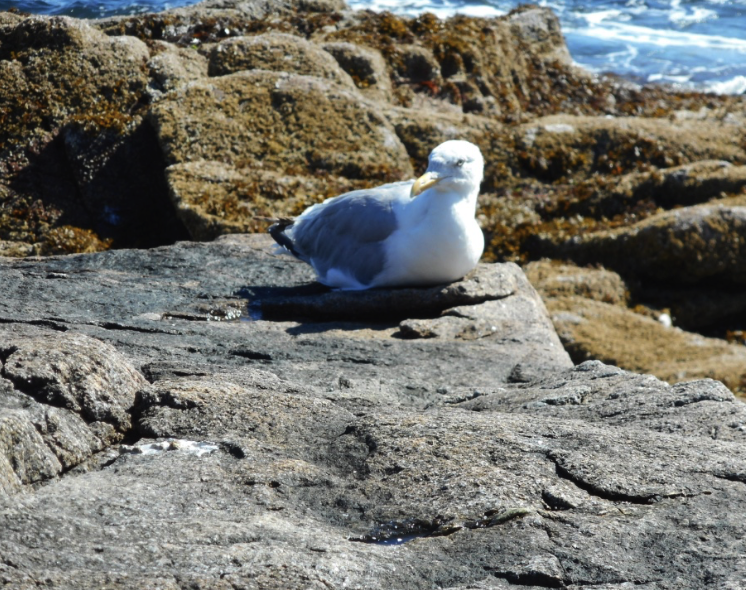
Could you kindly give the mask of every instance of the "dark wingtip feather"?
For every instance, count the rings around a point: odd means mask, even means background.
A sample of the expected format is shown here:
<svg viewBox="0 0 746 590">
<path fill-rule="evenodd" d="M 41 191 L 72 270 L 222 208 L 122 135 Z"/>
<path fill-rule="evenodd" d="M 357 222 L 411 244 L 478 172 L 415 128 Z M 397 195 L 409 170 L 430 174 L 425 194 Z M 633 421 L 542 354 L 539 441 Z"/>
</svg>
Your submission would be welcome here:
<svg viewBox="0 0 746 590">
<path fill-rule="evenodd" d="M 294 222 L 294 219 L 284 218 L 279 218 L 274 224 L 269 227 L 268 231 L 271 237 L 279 244 L 291 252 L 294 256 L 299 257 L 298 253 L 295 249 L 292 240 L 284 233 L 287 228 L 292 226 Z"/>
</svg>

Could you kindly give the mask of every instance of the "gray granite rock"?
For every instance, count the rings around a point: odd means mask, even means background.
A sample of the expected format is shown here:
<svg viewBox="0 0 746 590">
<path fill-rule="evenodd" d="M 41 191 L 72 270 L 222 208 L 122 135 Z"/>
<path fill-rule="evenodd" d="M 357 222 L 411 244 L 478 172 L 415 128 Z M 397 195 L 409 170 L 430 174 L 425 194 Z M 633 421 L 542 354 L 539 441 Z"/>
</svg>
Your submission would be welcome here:
<svg viewBox="0 0 746 590">
<path fill-rule="evenodd" d="M 113 346 L 78 333 L 57 331 L 11 322 L 0 327 L 0 358 L 2 362 L 0 385 L 0 487 L 5 493 L 18 492 L 25 486 L 34 485 L 55 477 L 90 460 L 93 455 L 122 440 L 133 428 L 130 415 L 137 391 L 148 383 Z"/>
<path fill-rule="evenodd" d="M 717 381 L 705 380 L 674 385 L 592 361 L 573 367 L 559 344 L 540 299 L 515 265 L 481 266 L 463 282 L 424 291 L 373 290 L 363 298 L 318 287 L 308 266 L 270 252 L 266 238 L 233 236 L 206 243 L 41 259 L 0 260 L 4 292 L 0 307 L 3 335 L 0 350 L 0 575 L 7 587 L 96 588 L 506 588 L 518 585 L 529 588 L 740 588 L 746 581 L 746 527 L 742 518 L 746 477 L 746 406 Z M 101 437 L 100 423 L 125 436 Z M 288 301 L 306 302 L 298 318 Z M 365 320 L 351 316 L 355 308 L 366 309 Z M 271 301 L 283 302 L 270 314 Z"/>
</svg>

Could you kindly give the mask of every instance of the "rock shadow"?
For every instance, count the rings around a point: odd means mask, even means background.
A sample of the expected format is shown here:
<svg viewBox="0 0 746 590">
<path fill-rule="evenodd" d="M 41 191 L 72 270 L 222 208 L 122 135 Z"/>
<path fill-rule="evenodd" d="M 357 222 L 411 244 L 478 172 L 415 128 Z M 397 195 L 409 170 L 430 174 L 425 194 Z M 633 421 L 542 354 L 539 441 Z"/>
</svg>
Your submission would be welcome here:
<svg viewBox="0 0 746 590">
<path fill-rule="evenodd" d="M 90 134 L 77 124 L 66 125 L 54 137 L 25 154 L 23 165 L 11 174 L 7 185 L 9 193 L 0 206 L 8 215 L 0 230 L 0 239 L 16 239 L 21 230 L 24 241 L 40 244 L 43 254 L 87 251 L 82 239 L 96 243 L 95 249 L 112 248 L 148 248 L 171 244 L 191 237 L 178 217 L 170 199 L 164 172 L 166 165 L 153 129 L 148 123 L 141 123 L 133 129 L 122 133 L 113 131 Z M 67 234 L 55 235 L 55 228 L 69 227 Z"/>
<path fill-rule="evenodd" d="M 515 285 L 493 265 L 481 265 L 477 271 L 454 283 L 429 287 L 373 289 L 362 291 L 334 291 L 318 283 L 289 287 L 263 287 L 245 286 L 236 293 L 246 299 L 251 317 L 273 321 L 328 322 L 363 322 L 375 324 L 396 324 L 406 319 L 438 317 L 443 311 L 459 306 L 474 305 L 512 295 Z"/>
</svg>

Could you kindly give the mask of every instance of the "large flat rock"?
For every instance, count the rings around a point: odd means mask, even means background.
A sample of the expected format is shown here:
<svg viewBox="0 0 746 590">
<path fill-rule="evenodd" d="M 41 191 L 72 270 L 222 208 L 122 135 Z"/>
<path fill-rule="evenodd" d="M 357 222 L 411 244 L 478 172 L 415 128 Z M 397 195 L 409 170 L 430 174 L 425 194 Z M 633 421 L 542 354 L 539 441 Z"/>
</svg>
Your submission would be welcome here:
<svg viewBox="0 0 746 590">
<path fill-rule="evenodd" d="M 45 259 L 0 260 L 2 279 L 0 369 L 0 576 L 9 587 L 94 588 L 452 588 L 662 588 L 741 587 L 746 579 L 744 506 L 746 409 L 719 381 L 699 380 L 674 386 L 591 360 L 573 368 L 535 291 L 516 265 L 481 265 L 461 283 L 429 289 L 338 293 L 317 286 L 307 266 L 271 252 L 267 238 L 236 235 L 208 243 L 184 243 L 148 251 L 125 250 Z"/>
<path fill-rule="evenodd" d="M 464 281 L 432 290 L 381 290 L 358 293 L 335 293 L 315 283 L 310 267 L 287 256 L 275 254 L 268 236 L 228 236 L 210 244 L 186 243 L 150 251 L 121 250 L 99 254 L 18 261 L 7 259 L 3 266 L 8 295 L 0 304 L 0 321 L 22 321 L 78 331 L 114 344 L 148 375 L 161 375 L 161 371 L 237 371 L 249 364 L 257 364 L 316 385 L 331 386 L 342 376 L 373 378 L 396 391 L 427 391 L 426 398 L 439 387 L 457 384 L 504 382 L 513 374 L 542 374 L 571 365 L 540 299 L 517 265 L 484 265 Z M 489 364 L 486 372 L 478 368 Z"/>
</svg>

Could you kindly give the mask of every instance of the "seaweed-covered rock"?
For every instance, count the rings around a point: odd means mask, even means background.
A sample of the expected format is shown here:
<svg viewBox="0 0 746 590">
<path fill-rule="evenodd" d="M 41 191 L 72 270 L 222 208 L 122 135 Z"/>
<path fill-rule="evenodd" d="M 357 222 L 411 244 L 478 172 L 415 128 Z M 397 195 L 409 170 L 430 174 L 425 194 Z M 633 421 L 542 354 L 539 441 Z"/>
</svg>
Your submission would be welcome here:
<svg viewBox="0 0 746 590">
<path fill-rule="evenodd" d="M 639 314 L 622 306 L 570 296 L 546 299 L 546 304 L 561 340 L 575 362 L 596 359 L 639 372 L 650 373 L 663 380 L 672 383 L 707 377 L 720 380 L 732 390 L 742 394 L 746 391 L 746 347 L 672 327 L 668 315 L 664 321 Z"/>
<path fill-rule="evenodd" d="M 621 276 L 607 269 L 582 267 L 545 260 L 527 264 L 525 270 L 528 277 L 543 297 L 561 340 L 575 362 L 597 359 L 631 370 L 652 374 L 671 383 L 706 377 L 720 380 L 740 396 L 746 393 L 746 350 L 733 333 L 731 342 L 683 330 L 715 324 L 724 317 L 732 316 L 744 308 L 743 297 L 731 292 L 705 291 L 698 287 L 685 290 L 663 289 L 653 301 L 660 305 L 652 307 L 634 302 L 636 297 Z"/>
<path fill-rule="evenodd" d="M 741 116 L 734 98 L 667 93 L 592 77 L 570 63 L 556 15 L 545 9 L 525 6 L 497 19 L 455 17 L 444 22 L 427 13 L 417 18 L 348 11 L 340 1 L 248 2 L 220 0 L 151 15 L 120 17 L 87 23 L 61 18 L 5 16 L 2 22 L 0 68 L 8 94 L 3 137 L 19 143 L 0 169 L 0 193 L 5 213 L 0 238 L 26 244 L 8 253 L 55 253 L 168 243 L 188 236 L 207 240 L 219 233 L 262 229 L 254 218 L 295 213 L 322 198 L 347 190 L 408 176 L 424 167 L 429 150 L 446 138 L 466 138 L 478 144 L 487 156 L 484 190 L 489 195 L 523 191 L 528 181 L 534 194 L 551 196 L 527 203 L 541 222 L 520 227 L 516 238 L 499 239 L 502 229 L 515 227 L 491 197 L 482 216 L 489 239 L 488 257 L 521 260 L 534 255 L 526 238 L 547 232 L 547 220 L 572 235 L 574 214 L 586 215 L 583 230 L 613 209 L 612 214 L 650 214 L 649 198 L 639 191 L 629 199 L 607 198 L 620 174 L 647 172 L 704 158 L 738 163 L 745 160 L 735 129 Z M 248 70 L 256 77 L 268 76 L 255 68 L 288 74 L 285 85 L 299 82 L 296 75 L 318 77 L 302 112 L 289 104 L 304 104 L 299 95 L 285 96 L 268 112 L 265 100 L 245 99 L 233 124 L 219 101 L 184 100 L 204 84 L 231 89 L 238 83 L 205 81 L 207 73 L 230 78 Z M 216 113 L 211 125 L 199 123 L 200 137 L 164 129 L 164 104 L 180 103 L 179 117 L 197 124 L 192 108 Z M 182 179 L 204 177 L 204 171 L 188 169 L 201 159 L 207 168 L 225 165 L 214 202 L 209 202 L 211 183 L 198 182 L 190 189 Z M 294 124 L 301 144 L 276 139 L 278 114 L 291 132 Z M 377 154 L 377 160 L 353 161 L 363 145 Z M 341 107 L 329 86 L 336 84 L 350 93 Z M 366 122 L 389 133 L 384 139 L 371 137 Z M 289 154 L 287 162 L 274 158 L 279 150 Z M 169 192 L 180 211 L 190 214 L 176 216 Z M 239 119 L 251 133 L 240 135 Z M 236 107 L 228 98 L 225 109 Z"/>
<path fill-rule="evenodd" d="M 150 81 L 148 90 L 155 100 L 159 99 L 163 93 L 173 90 L 194 80 L 208 76 L 208 60 L 194 49 L 182 47 L 161 41 L 155 41 L 152 45 L 151 56 L 147 64 Z"/>
<path fill-rule="evenodd" d="M 581 173 L 597 172 L 618 176 L 626 172 L 672 167 L 700 160 L 717 160 L 743 162 L 746 157 L 746 153 L 738 137 L 731 134 L 729 125 L 721 122 L 704 125 L 695 121 L 673 121 L 657 118 L 629 118 L 553 115 L 522 125 L 516 132 L 517 157 L 521 166 L 533 175 L 551 181 Z"/>
<path fill-rule="evenodd" d="M 629 299 L 629 291 L 626 284 L 618 274 L 604 269 L 584 268 L 568 264 L 564 264 L 547 260 L 542 260 L 527 264 L 524 268 L 527 277 L 533 285 L 545 299 L 549 298 L 569 296 L 577 296 L 612 304 L 621 305 L 627 304 Z"/>
<path fill-rule="evenodd" d="M 358 89 L 365 95 L 372 99 L 387 102 L 393 102 L 391 81 L 385 60 L 379 52 L 371 48 L 344 42 L 322 44 L 323 49 L 332 55 L 341 67 L 352 79 Z"/>
<path fill-rule="evenodd" d="M 251 70 L 194 83 L 163 100 L 149 114 L 169 163 L 174 166 L 190 162 L 216 162 L 226 170 L 219 182 L 229 196 L 211 201 L 211 182 L 171 182 L 171 189 L 181 215 L 197 239 L 206 239 L 227 231 L 247 228 L 257 214 L 286 214 L 291 212 L 292 201 L 280 201 L 271 183 L 255 181 L 273 172 L 282 177 L 286 175 L 327 179 L 325 191 L 347 182 L 356 187 L 406 178 L 413 175 L 409 159 L 393 128 L 379 111 L 353 91 L 316 77 Z M 179 178 L 178 173 L 168 170 L 169 178 Z M 195 222 L 195 216 L 208 220 Z M 210 231 L 199 228 L 212 225 Z M 192 180 L 200 178 L 192 172 Z"/>
<path fill-rule="evenodd" d="M 280 33 L 268 33 L 246 37 L 235 37 L 222 41 L 214 46 L 210 53 L 208 72 L 210 76 L 220 76 L 236 72 L 256 69 L 300 74 L 319 77 L 333 81 L 346 88 L 355 88 L 352 80 L 339 66 L 334 58 L 317 45 L 297 36 Z"/>
<path fill-rule="evenodd" d="M 145 65 L 150 53 L 145 43 L 133 37 L 108 37 L 82 20 L 60 17 L 31 17 L 6 21 L 0 25 L 0 102 L 3 106 L 0 145 L 0 238 L 28 243 L 35 253 L 47 254 L 103 250 L 113 245 L 149 246 L 185 236 L 172 211 L 166 208 L 167 196 L 155 140 L 142 127 L 140 118 L 135 114 L 144 97 L 148 81 Z"/>
<path fill-rule="evenodd" d="M 707 279 L 726 277 L 729 282 L 742 285 L 746 280 L 746 254 L 742 238 L 746 229 L 746 198 L 733 197 L 691 207 L 660 213 L 631 226 L 609 231 L 595 232 L 577 236 L 546 249 L 582 263 L 599 262 L 622 273 L 635 274 L 653 281 L 673 281 L 679 284 L 688 285 Z"/>
</svg>

